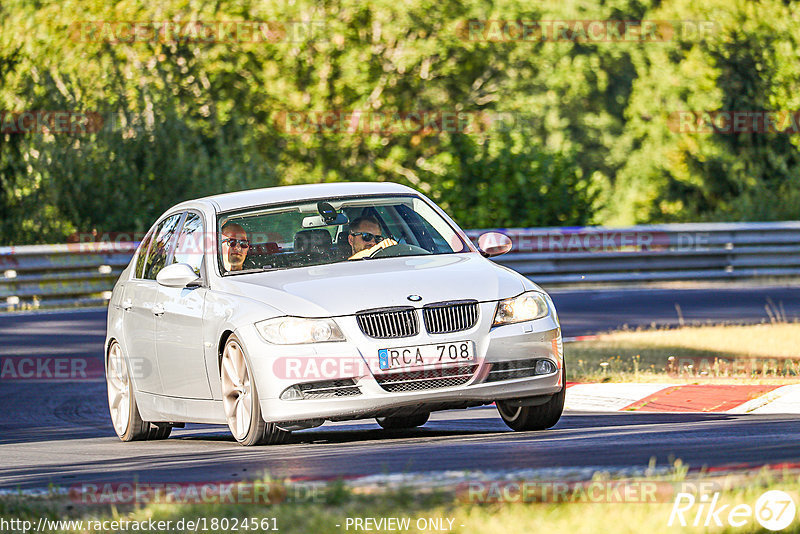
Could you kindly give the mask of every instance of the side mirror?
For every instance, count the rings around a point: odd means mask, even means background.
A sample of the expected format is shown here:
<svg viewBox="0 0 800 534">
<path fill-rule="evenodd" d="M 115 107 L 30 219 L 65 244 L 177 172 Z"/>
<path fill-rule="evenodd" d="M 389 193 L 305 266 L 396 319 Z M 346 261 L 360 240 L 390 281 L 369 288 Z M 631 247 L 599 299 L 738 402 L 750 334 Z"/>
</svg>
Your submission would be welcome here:
<svg viewBox="0 0 800 534">
<path fill-rule="evenodd" d="M 478 240 L 478 247 L 484 257 L 492 257 L 501 255 L 511 250 L 512 246 L 512 240 L 507 236 L 498 232 L 488 232 L 481 235 Z"/>
<path fill-rule="evenodd" d="M 197 285 L 200 280 L 200 278 L 188 264 L 184 263 L 176 263 L 163 268 L 158 273 L 156 277 L 157 282 L 164 286 L 182 288 L 192 285 Z"/>
</svg>

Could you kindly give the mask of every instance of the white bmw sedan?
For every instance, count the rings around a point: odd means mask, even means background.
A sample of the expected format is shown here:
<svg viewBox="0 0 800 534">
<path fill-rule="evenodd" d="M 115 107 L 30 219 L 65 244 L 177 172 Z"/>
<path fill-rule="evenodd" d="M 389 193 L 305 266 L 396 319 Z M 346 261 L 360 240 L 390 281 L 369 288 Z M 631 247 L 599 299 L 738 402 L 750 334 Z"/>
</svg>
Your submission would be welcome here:
<svg viewBox="0 0 800 534">
<path fill-rule="evenodd" d="M 514 430 L 541 430 L 555 425 L 562 413 L 566 386 L 560 327 L 553 303 L 544 291 L 525 277 L 486 258 L 509 251 L 512 242 L 499 232 L 482 235 L 477 248 L 451 218 L 425 196 L 405 186 L 387 183 L 341 183 L 282 187 L 229 193 L 181 203 L 165 212 L 151 228 L 114 287 L 109 306 L 105 350 L 109 407 L 115 431 L 123 441 L 167 438 L 172 428 L 187 422 L 225 424 L 242 446 L 284 442 L 292 430 L 312 428 L 325 422 L 373 418 L 386 429 L 412 428 L 425 424 L 432 411 L 495 404 L 501 417 Z"/>
</svg>

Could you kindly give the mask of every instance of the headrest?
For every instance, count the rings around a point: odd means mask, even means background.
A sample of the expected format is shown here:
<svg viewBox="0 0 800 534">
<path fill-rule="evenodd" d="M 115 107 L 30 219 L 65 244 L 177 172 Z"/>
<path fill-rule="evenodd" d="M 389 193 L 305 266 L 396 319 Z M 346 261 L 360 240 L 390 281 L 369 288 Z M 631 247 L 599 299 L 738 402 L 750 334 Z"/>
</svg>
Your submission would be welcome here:
<svg viewBox="0 0 800 534">
<path fill-rule="evenodd" d="M 294 239 L 294 251 L 303 253 L 316 252 L 322 252 L 330 248 L 332 244 L 330 233 L 324 229 L 310 229 L 306 230 L 302 230 L 296 233 Z"/>
<path fill-rule="evenodd" d="M 275 254 L 280 252 L 280 247 L 277 242 L 267 242 L 265 243 L 252 243 L 249 251 L 249 255 L 266 255 Z"/>
</svg>

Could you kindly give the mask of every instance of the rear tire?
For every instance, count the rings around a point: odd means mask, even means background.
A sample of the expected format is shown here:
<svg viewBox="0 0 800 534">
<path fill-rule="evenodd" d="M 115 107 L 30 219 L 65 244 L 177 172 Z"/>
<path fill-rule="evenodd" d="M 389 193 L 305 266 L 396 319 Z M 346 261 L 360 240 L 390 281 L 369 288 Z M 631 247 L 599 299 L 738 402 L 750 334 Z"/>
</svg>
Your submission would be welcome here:
<svg viewBox="0 0 800 534">
<path fill-rule="evenodd" d="M 512 406 L 509 401 L 496 401 L 497 410 L 507 426 L 516 431 L 528 431 L 543 430 L 553 427 L 559 420 L 563 412 L 566 388 L 565 366 L 562 370 L 562 389 L 551 397 L 546 403 L 535 406 Z"/>
<path fill-rule="evenodd" d="M 170 435 L 172 427 L 166 423 L 157 424 L 142 420 L 136 401 L 133 387 L 127 363 L 119 343 L 115 340 L 110 344 L 106 368 L 106 378 L 110 413 L 115 432 L 123 442 L 166 439 Z"/>
<path fill-rule="evenodd" d="M 429 411 L 424 413 L 409 416 L 391 417 L 382 417 L 376 418 L 377 423 L 383 428 L 392 430 L 399 429 L 408 429 L 421 426 L 425 424 L 428 420 L 430 415 Z"/>
<path fill-rule="evenodd" d="M 242 345 L 235 335 L 231 334 L 224 347 L 221 363 L 221 380 L 224 410 L 229 428 L 235 439 L 243 446 L 248 446 L 285 443 L 292 433 L 281 429 L 273 423 L 266 423 L 261 414 L 258 392 Z"/>
</svg>

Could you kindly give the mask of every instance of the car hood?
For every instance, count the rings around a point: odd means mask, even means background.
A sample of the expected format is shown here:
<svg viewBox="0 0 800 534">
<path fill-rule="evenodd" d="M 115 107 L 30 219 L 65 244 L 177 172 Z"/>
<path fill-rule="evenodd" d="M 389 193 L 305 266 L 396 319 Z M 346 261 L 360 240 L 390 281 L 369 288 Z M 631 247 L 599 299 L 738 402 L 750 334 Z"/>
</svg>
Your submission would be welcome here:
<svg viewBox="0 0 800 534">
<path fill-rule="evenodd" d="M 521 275 L 487 260 L 477 253 L 455 254 L 374 259 L 260 273 L 242 274 L 223 278 L 219 287 L 224 291 L 264 302 L 288 315 L 314 317 L 350 315 L 358 311 L 373 308 L 411 305 L 419 307 L 429 303 L 452 300 L 473 299 L 480 301 L 498 300 L 519 294 L 526 288 Z M 409 301 L 408 295 L 418 295 L 423 298 L 417 302 Z"/>
</svg>

